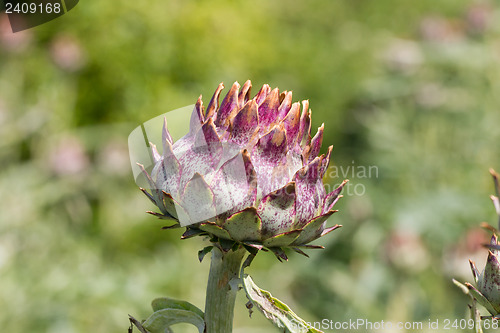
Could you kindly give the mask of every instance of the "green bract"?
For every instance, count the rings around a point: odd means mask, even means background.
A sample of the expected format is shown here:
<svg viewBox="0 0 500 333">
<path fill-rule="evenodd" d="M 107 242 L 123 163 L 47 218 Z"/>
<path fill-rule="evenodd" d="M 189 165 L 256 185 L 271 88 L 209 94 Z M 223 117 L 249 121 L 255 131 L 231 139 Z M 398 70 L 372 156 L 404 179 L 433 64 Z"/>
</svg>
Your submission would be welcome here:
<svg viewBox="0 0 500 333">
<path fill-rule="evenodd" d="M 277 256 L 286 259 L 282 247 L 290 247 L 302 254 L 301 247 L 315 247 L 308 243 L 336 229 L 339 225 L 326 227 L 327 219 L 336 211 L 332 209 L 339 198 L 344 183 L 328 194 L 322 180 L 328 166 L 332 149 L 331 145 L 326 154 L 318 156 L 323 138 L 324 124 L 319 129 L 315 136 L 311 138 L 311 112 L 308 108 L 308 101 L 292 103 L 292 92 L 281 92 L 265 84 L 254 97 L 250 98 L 251 81 L 247 81 L 242 88 L 236 81 L 219 106 L 219 95 L 224 86 L 220 83 L 206 109 L 200 96 L 191 116 L 189 133 L 174 143 L 164 120 L 161 155 L 151 143 L 154 166 L 150 174 L 141 166 L 151 191 L 142 190 L 159 209 L 159 213 L 151 213 L 163 219 L 175 221 L 173 225 L 164 228 L 187 227 L 183 238 L 199 235 L 208 235 L 223 248 L 231 248 L 235 242 L 244 245 L 250 250 L 266 248 L 272 250 Z"/>
</svg>

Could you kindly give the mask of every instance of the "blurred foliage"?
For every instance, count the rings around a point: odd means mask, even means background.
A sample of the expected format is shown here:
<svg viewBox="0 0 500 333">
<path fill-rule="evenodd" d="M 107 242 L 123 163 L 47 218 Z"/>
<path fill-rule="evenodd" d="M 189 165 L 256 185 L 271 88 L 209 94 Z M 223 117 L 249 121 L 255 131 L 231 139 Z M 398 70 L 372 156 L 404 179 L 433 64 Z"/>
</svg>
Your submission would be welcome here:
<svg viewBox="0 0 500 333">
<path fill-rule="evenodd" d="M 0 327 L 7 332 L 126 332 L 128 313 L 140 319 L 150 312 L 148 305 L 153 298 L 166 295 L 188 300 L 203 308 L 209 259 L 198 264 L 196 251 L 204 246 L 201 240 L 179 241 L 179 231 L 160 231 L 161 223 L 143 212 L 154 208 L 136 187 L 131 175 L 126 136 L 138 125 L 164 112 L 194 103 L 201 92 L 206 104 L 217 84 L 252 79 L 255 93 L 263 83 L 294 91 L 294 101 L 309 98 L 313 112 L 313 129 L 325 121 L 324 147 L 334 143 L 334 159 L 328 181 L 332 184 L 342 181 L 342 171 L 351 180 L 334 221 L 345 226 L 317 243 L 327 246 L 323 251 L 309 251 L 310 260 L 292 255 L 289 263 L 279 264 L 272 255 L 260 254 L 249 271 L 257 284 L 290 305 L 304 319 L 314 321 L 326 318 L 336 321 L 364 318 L 374 321 L 422 321 L 464 318 L 467 299 L 451 282 L 451 277 L 470 280 L 467 258 L 474 259 L 480 268 L 487 255 L 480 245 L 487 235 L 476 228 L 479 222 L 496 218 L 488 196 L 494 192 L 487 168 L 500 166 L 499 94 L 500 14 L 493 2 L 456 0 L 405 2 L 388 1 L 276 1 L 232 2 L 216 1 L 119 2 L 82 2 L 65 16 L 33 29 L 12 34 L 5 15 L 0 15 L 0 310 Z M 257 313 L 250 319 L 241 296 L 236 307 L 235 332 L 273 332 L 273 328 Z M 370 175 L 350 171 L 372 166 L 377 170 Z"/>
</svg>

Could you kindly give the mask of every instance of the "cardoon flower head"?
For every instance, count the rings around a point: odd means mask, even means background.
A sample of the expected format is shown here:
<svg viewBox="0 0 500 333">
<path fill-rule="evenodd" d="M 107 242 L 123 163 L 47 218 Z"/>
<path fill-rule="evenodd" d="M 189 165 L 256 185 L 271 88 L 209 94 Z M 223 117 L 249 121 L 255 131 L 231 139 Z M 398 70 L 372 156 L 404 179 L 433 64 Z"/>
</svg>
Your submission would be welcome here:
<svg viewBox="0 0 500 333">
<path fill-rule="evenodd" d="M 326 192 L 322 179 L 328 167 L 332 150 L 330 145 L 326 154 L 318 156 L 323 139 L 324 125 L 319 128 L 315 136 L 311 138 L 311 112 L 308 108 L 308 101 L 292 103 L 292 92 L 285 91 L 281 93 L 265 84 L 254 97 L 250 97 L 251 81 L 246 81 L 242 88 L 236 81 L 219 105 L 219 96 L 224 87 L 222 82 L 205 108 L 200 95 L 191 116 L 189 132 L 174 143 L 165 120 L 162 133 L 162 154 L 151 143 L 154 166 L 150 174 L 140 165 L 149 185 L 150 192 L 141 189 L 159 209 L 159 213 L 149 212 L 162 219 L 171 220 L 176 223 L 165 228 L 187 227 L 183 238 L 199 235 L 208 235 L 214 243 L 224 249 L 229 249 L 235 244 L 242 244 L 250 251 L 269 248 L 280 258 L 286 259 L 283 247 L 289 247 L 302 254 L 300 248 L 317 247 L 308 243 L 336 229 L 339 225 L 326 227 L 327 219 L 337 211 L 332 209 L 339 198 L 344 183 L 330 193 Z"/>
<path fill-rule="evenodd" d="M 486 245 L 489 248 L 487 261 L 484 270 L 480 273 L 476 267 L 475 263 L 469 260 L 473 275 L 477 288 L 468 282 L 462 284 L 454 280 L 455 284 L 462 288 L 465 293 L 470 295 L 473 300 L 473 303 L 477 302 L 486 308 L 494 318 L 500 318 L 500 245 L 498 238 L 499 230 L 483 222 L 483 227 L 493 232 L 490 243 Z M 498 223 L 500 228 L 500 205 L 499 194 L 500 190 L 498 174 L 492 169 L 490 171 L 494 180 L 496 191 L 496 196 L 491 196 L 494 205 L 499 219 Z M 473 315 L 479 318 L 478 314 Z M 478 312 L 474 308 L 473 312 Z"/>
<path fill-rule="evenodd" d="M 500 314 L 500 252 L 498 249 L 498 245 L 499 245 L 497 236 L 494 234 L 491 239 L 487 261 L 484 269 L 480 274 L 473 261 L 470 261 L 470 263 L 475 282 L 477 283 L 477 290 L 482 296 L 476 296 L 479 303 L 486 307 L 491 314 L 495 316 Z"/>
</svg>

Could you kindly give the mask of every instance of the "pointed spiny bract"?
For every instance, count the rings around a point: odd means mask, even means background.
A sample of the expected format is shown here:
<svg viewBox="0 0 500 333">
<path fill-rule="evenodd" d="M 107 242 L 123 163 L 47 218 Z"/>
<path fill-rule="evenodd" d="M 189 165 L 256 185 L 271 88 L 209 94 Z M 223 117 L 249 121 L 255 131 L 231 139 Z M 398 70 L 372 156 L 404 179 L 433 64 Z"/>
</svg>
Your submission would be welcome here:
<svg viewBox="0 0 500 333">
<path fill-rule="evenodd" d="M 327 153 L 323 159 L 322 158 L 321 172 L 320 170 L 321 176 L 322 179 L 328 168 L 330 161 L 331 154 L 333 150 L 333 146 L 329 146 L 327 152 Z"/>
<path fill-rule="evenodd" d="M 296 245 L 306 244 L 315 239 L 319 237 L 324 230 L 324 226 L 325 222 L 330 216 L 336 212 L 332 210 L 325 214 L 316 217 L 306 223 L 302 228 L 302 233 L 296 241 Z"/>
<path fill-rule="evenodd" d="M 258 128 L 259 124 L 258 107 L 257 103 L 253 99 L 252 101 L 247 102 L 244 106 L 239 112 L 232 120 L 230 129 L 229 140 L 237 144 L 241 148 L 247 145 L 254 134 Z"/>
<path fill-rule="evenodd" d="M 347 182 L 347 180 L 344 180 L 340 186 L 338 187 L 333 191 L 326 195 L 325 199 L 324 199 L 322 211 L 323 214 L 327 212 L 332 209 L 335 204 L 341 196 L 340 193 Z"/>
<path fill-rule="evenodd" d="M 153 160 L 154 164 L 156 164 L 160 161 L 161 157 L 161 156 L 158 151 L 155 144 L 154 144 L 150 142 L 149 144 L 150 144 L 152 155 Z"/>
<path fill-rule="evenodd" d="M 252 85 L 250 80 L 247 80 L 242 87 L 240 93 L 239 91 L 238 100 L 238 107 L 241 108 L 250 100 L 250 93 Z"/>
<path fill-rule="evenodd" d="M 500 176 L 499 175 L 495 170 L 491 168 L 489 171 L 493 178 L 495 187 L 496 195 L 498 197 L 500 197 L 500 185 L 499 180 Z"/>
<path fill-rule="evenodd" d="M 264 84 L 254 98 L 258 105 L 261 105 L 271 90 L 270 86 L 266 84 Z"/>
<path fill-rule="evenodd" d="M 279 99 L 279 95 L 278 88 L 274 88 L 269 94 L 260 105 L 258 109 L 259 113 L 259 124 L 261 129 L 261 133 L 265 132 L 275 123 L 278 116 Z"/>
<path fill-rule="evenodd" d="M 313 137 L 310 143 L 304 150 L 304 157 L 307 162 L 311 162 L 319 153 L 323 139 L 324 124 L 322 124 L 318 129 L 318 130 L 317 134 Z"/>
<path fill-rule="evenodd" d="M 219 84 L 205 110 L 200 95 L 191 116 L 189 133 L 174 143 L 164 120 L 162 132 L 163 155 L 159 154 L 155 146 L 150 145 L 155 165 L 150 176 L 142 166 L 142 171 L 148 182 L 152 194 L 144 191 L 150 200 L 160 208 L 161 213 L 155 213 L 159 218 L 179 221 L 172 227 L 183 226 L 188 228 L 183 238 L 208 234 L 222 248 L 235 241 L 254 251 L 268 248 L 280 259 L 287 259 L 282 247 L 290 247 L 301 253 L 300 248 L 322 248 L 308 243 L 335 229 L 340 226 L 326 227 L 327 219 L 335 212 L 332 208 L 340 197 L 344 183 L 327 195 L 322 179 L 328 167 L 332 150 L 331 145 L 326 154 L 318 156 L 323 139 L 324 125 L 319 128 L 315 136 L 311 139 L 311 113 L 307 99 L 301 103 L 292 103 L 292 91 L 279 92 L 278 88 L 272 89 L 266 83 L 252 99 L 250 93 L 252 85 L 248 79 L 241 87 L 236 81 L 219 105 L 220 94 L 225 85 Z"/>
<path fill-rule="evenodd" d="M 190 133 L 194 134 L 198 132 L 199 128 L 201 127 L 204 122 L 204 118 L 203 114 L 202 105 L 201 94 L 195 105 L 190 121 Z"/>
<path fill-rule="evenodd" d="M 173 140 L 168 130 L 167 120 L 165 116 L 162 131 L 162 141 L 164 145 L 167 142 L 171 144 L 173 144 Z"/>
<path fill-rule="evenodd" d="M 221 143 L 220 138 L 217 132 L 217 130 L 212 118 L 209 118 L 206 123 L 204 123 L 200 130 L 197 133 L 195 137 L 194 144 L 195 144 L 194 148 L 208 148 L 211 154 L 215 154 L 217 150 L 221 148 Z"/>
<path fill-rule="evenodd" d="M 259 139 L 257 145 L 254 149 L 255 154 L 259 155 L 266 159 L 270 163 L 275 164 L 282 160 L 285 157 L 287 149 L 286 140 L 286 135 L 285 131 L 283 127 L 277 125 L 270 131 Z"/>
<path fill-rule="evenodd" d="M 180 174 L 181 172 L 181 167 L 179 162 L 173 153 L 171 144 L 167 142 L 164 147 L 164 152 L 160 162 L 155 165 L 151 173 L 151 176 L 155 183 L 157 188 L 167 191 L 176 197 L 178 194 Z"/>
<path fill-rule="evenodd" d="M 284 127 L 285 127 L 288 146 L 288 149 L 292 150 L 297 140 L 297 137 L 299 133 L 300 127 L 300 108 L 299 103 L 294 103 L 293 105 L 283 120 Z"/>
<path fill-rule="evenodd" d="M 216 116 L 215 124 L 219 127 L 225 129 L 229 124 L 232 115 L 234 115 L 238 109 L 238 92 L 240 85 L 236 82 L 235 82 L 228 93 L 223 100 L 217 113 L 217 118 Z"/>
<path fill-rule="evenodd" d="M 298 138 L 298 141 L 297 141 L 301 148 L 304 148 L 310 141 L 311 119 L 311 113 L 310 109 L 308 112 L 308 103 L 304 103 L 306 101 L 303 101 L 303 110 L 301 115 L 300 122 L 300 126 Z"/>
<path fill-rule="evenodd" d="M 480 274 L 473 261 L 469 260 L 469 262 L 472 272 L 475 283 L 478 283 L 478 280 L 480 276 Z"/>
<path fill-rule="evenodd" d="M 208 105 L 205 115 L 206 118 L 212 117 L 218 110 L 219 106 L 219 99 L 220 93 L 224 87 L 223 83 L 220 83 Z"/>
<path fill-rule="evenodd" d="M 292 105 L 292 93 L 291 91 L 289 92 L 285 92 L 280 95 L 280 103 L 281 103 L 278 109 L 278 119 L 284 119 L 285 117 L 289 112 Z M 283 99 L 281 99 L 281 96 L 283 96 Z"/>
<path fill-rule="evenodd" d="M 499 215 L 500 217 L 500 202 L 499 197 L 495 196 L 491 195 L 493 196 L 490 196 L 490 198 L 492 201 L 494 205 L 497 215 Z"/>
</svg>

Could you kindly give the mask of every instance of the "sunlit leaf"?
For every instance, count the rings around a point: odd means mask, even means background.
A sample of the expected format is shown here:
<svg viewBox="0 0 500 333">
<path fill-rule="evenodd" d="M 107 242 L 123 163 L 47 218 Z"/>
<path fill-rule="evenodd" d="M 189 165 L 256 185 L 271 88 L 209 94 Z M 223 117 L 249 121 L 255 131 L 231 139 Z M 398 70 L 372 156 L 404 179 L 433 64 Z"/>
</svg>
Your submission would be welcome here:
<svg viewBox="0 0 500 333">
<path fill-rule="evenodd" d="M 157 298 L 152 301 L 152 307 L 154 312 L 164 309 L 174 309 L 187 310 L 193 312 L 197 314 L 202 318 L 204 318 L 204 312 L 197 307 L 189 302 L 181 300 L 172 299 L 167 297 L 163 297 L 161 298 Z"/>
<path fill-rule="evenodd" d="M 146 330 L 152 333 L 164 333 L 171 326 L 175 324 L 182 323 L 186 323 L 194 325 L 198 328 L 199 333 L 203 333 L 205 325 L 203 318 L 195 312 L 187 310 L 177 309 L 163 309 L 155 312 L 145 321 L 142 325 Z"/>
<path fill-rule="evenodd" d="M 285 330 L 286 333 L 321 333 L 323 332 L 310 326 L 293 312 L 286 304 L 275 298 L 267 291 L 260 289 L 253 281 L 249 275 L 245 275 L 243 279 L 244 288 L 248 298 L 264 315 L 268 319 L 277 327 Z"/>
</svg>

